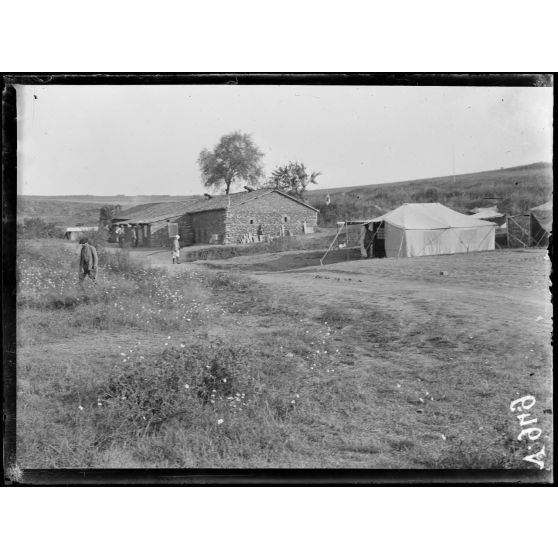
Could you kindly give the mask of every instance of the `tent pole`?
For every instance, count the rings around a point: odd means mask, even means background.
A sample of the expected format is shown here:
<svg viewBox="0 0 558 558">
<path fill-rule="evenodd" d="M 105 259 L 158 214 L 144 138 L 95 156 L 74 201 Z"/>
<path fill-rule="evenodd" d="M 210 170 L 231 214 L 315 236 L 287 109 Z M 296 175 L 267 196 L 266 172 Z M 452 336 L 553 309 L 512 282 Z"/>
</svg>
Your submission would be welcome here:
<svg viewBox="0 0 558 558">
<path fill-rule="evenodd" d="M 322 258 L 320 260 L 320 265 L 324 266 L 323 265 L 323 261 L 331 249 L 333 245 L 342 231 L 343 229 L 346 225 L 346 223 L 344 222 L 340 230 L 338 231 L 326 252 Z"/>
<path fill-rule="evenodd" d="M 404 230 L 401 232 L 403 232 L 400 245 L 398 252 L 397 258 L 399 258 L 404 238 L 404 234 L 405 234 Z M 387 256 L 387 253 L 386 254 Z"/>
</svg>

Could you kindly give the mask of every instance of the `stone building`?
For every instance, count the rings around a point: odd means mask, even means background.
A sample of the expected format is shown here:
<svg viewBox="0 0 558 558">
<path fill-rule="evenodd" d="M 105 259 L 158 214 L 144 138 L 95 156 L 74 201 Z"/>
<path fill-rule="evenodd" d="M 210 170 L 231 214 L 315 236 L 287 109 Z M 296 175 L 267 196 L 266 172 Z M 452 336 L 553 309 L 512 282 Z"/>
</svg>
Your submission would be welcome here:
<svg viewBox="0 0 558 558">
<path fill-rule="evenodd" d="M 189 209 L 188 213 L 178 219 L 179 233 L 185 244 L 206 244 L 210 243 L 231 244 L 262 241 L 268 238 L 312 232 L 317 223 L 318 210 L 299 199 L 295 198 L 276 189 L 261 189 L 250 192 L 244 192 L 223 196 L 219 196 L 203 201 Z"/>
<path fill-rule="evenodd" d="M 119 219 L 113 220 L 113 224 L 119 223 L 143 228 L 144 246 L 167 246 L 169 242 L 169 235 L 179 233 L 181 245 L 204 244 L 231 244 L 251 242 L 260 242 L 276 237 L 301 234 L 312 232 L 317 223 L 318 210 L 301 200 L 275 189 L 260 189 L 257 190 L 213 197 L 209 199 L 194 199 L 178 203 L 151 204 L 131 209 L 119 215 Z"/>
</svg>

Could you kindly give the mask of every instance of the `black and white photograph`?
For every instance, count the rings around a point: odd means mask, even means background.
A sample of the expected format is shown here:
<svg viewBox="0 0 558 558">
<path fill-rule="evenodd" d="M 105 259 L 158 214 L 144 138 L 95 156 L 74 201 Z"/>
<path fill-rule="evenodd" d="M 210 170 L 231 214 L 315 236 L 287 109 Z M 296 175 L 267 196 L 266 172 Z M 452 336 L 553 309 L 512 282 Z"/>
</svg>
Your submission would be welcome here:
<svg viewBox="0 0 558 558">
<path fill-rule="evenodd" d="M 347 75 L 335 74 L 58 75 L 50 76 L 5 75 L 3 132 L 12 141 L 13 223 L 15 265 L 13 283 L 4 275 L 3 291 L 13 298 L 12 351 L 5 374 L 13 379 L 7 476 L 14 483 L 54 473 L 104 476 L 107 472 L 172 476 L 219 473 L 253 475 L 338 483 L 350 473 L 356 479 L 456 479 L 464 483 L 481 478 L 490 483 L 524 478 L 535 484 L 553 483 L 552 303 L 550 286 L 553 207 L 553 75 L 544 74 L 392 74 Z"/>
</svg>

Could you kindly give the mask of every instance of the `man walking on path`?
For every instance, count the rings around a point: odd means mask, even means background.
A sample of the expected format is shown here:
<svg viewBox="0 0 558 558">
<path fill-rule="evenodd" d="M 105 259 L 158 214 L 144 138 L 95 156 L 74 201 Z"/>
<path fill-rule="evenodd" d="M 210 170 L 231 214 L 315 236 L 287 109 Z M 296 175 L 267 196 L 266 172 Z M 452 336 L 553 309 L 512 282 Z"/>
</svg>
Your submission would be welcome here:
<svg viewBox="0 0 558 558">
<path fill-rule="evenodd" d="M 84 237 L 79 242 L 81 246 L 79 270 L 79 280 L 81 284 L 87 276 L 92 280 L 94 285 L 96 285 L 96 278 L 98 262 L 98 257 L 97 252 L 94 246 L 88 244 L 88 239 Z"/>
</svg>

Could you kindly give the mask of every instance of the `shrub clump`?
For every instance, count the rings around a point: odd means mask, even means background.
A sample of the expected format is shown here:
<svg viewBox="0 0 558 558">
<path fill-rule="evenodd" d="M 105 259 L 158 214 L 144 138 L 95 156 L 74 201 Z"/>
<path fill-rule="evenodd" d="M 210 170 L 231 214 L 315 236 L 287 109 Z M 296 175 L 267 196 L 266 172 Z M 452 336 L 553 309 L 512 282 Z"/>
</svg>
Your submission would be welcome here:
<svg viewBox="0 0 558 558">
<path fill-rule="evenodd" d="M 139 436 L 156 431 L 170 419 L 178 419 L 182 426 L 187 428 L 209 414 L 213 417 L 216 412 L 221 416 L 243 411 L 258 393 L 258 383 L 252 369 L 254 356 L 248 348 L 228 346 L 221 342 L 167 348 L 160 356 L 146 359 L 141 357 L 127 356 L 116 374 L 99 391 L 97 399 L 96 425 L 98 433 L 97 443 L 102 444 L 132 435 Z"/>
<path fill-rule="evenodd" d="M 48 238 L 62 238 L 64 233 L 62 229 L 56 227 L 55 223 L 49 223 L 40 218 L 34 217 L 30 218 L 26 218 L 17 224 L 17 235 L 21 238 L 31 239 Z"/>
</svg>

